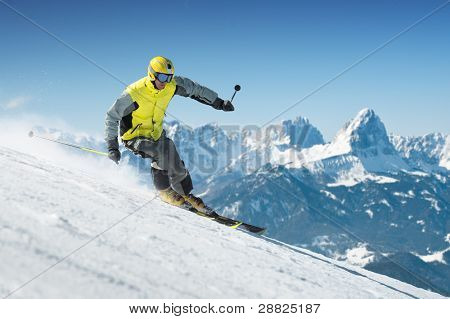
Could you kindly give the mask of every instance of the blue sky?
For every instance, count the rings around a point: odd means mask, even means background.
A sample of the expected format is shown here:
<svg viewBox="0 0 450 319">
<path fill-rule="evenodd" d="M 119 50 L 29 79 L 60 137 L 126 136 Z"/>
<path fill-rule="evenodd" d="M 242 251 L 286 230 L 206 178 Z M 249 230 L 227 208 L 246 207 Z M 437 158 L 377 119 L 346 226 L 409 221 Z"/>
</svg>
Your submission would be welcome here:
<svg viewBox="0 0 450 319">
<path fill-rule="evenodd" d="M 175 97 L 168 112 L 189 125 L 196 126 L 209 122 L 224 124 L 263 124 L 359 59 L 446 1 L 248 1 L 107 1 L 39 1 L 5 0 L 12 6 L 75 48 L 126 83 L 131 83 L 145 75 L 149 59 L 155 55 L 165 55 L 173 60 L 177 74 L 186 76 L 217 91 L 222 98 L 230 98 L 236 83 L 243 87 L 235 98 L 236 113 L 225 113 L 216 111 L 190 99 Z M 342 125 L 364 107 L 372 107 L 386 124 L 388 131 L 405 135 L 420 135 L 435 131 L 449 134 L 450 104 L 450 4 L 443 9 L 275 121 L 304 115 L 330 139 Z M 79 131 L 102 133 L 105 112 L 124 88 L 123 84 L 98 69 L 13 12 L 0 2 L 0 105 L 1 116 L 13 117 L 24 113 L 39 114 L 45 117 L 63 119 Z"/>
</svg>

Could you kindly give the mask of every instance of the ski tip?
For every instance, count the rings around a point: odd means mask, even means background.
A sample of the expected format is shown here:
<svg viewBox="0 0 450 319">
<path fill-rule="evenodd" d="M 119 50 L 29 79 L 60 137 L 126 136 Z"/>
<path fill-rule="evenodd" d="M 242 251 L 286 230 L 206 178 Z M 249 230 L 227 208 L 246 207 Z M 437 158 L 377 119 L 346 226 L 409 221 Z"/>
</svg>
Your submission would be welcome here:
<svg viewBox="0 0 450 319">
<path fill-rule="evenodd" d="M 265 228 L 260 231 L 256 233 L 259 235 L 264 235 L 267 229 Z"/>
<path fill-rule="evenodd" d="M 239 225 L 239 229 L 243 230 L 244 231 L 258 235 L 262 235 L 265 233 L 266 229 L 266 228 L 250 225 L 251 224 L 241 223 L 243 224 Z"/>
<path fill-rule="evenodd" d="M 28 135 L 31 139 L 34 135 L 34 132 L 33 131 L 29 131 Z"/>
</svg>

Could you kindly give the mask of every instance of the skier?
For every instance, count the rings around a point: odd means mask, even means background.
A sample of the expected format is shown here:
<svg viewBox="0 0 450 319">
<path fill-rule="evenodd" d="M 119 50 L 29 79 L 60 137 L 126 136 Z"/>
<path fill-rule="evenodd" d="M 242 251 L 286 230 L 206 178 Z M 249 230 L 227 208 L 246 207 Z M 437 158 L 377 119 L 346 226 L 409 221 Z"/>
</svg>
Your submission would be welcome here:
<svg viewBox="0 0 450 319">
<path fill-rule="evenodd" d="M 120 125 L 120 136 L 125 147 L 144 158 L 151 158 L 152 162 L 151 169 L 153 182 L 162 200 L 176 206 L 181 206 L 187 202 L 199 211 L 205 212 L 205 205 L 201 199 L 191 194 L 193 187 L 190 175 L 179 155 L 173 141 L 165 135 L 163 127 L 164 115 L 169 103 L 174 95 L 189 97 L 218 110 L 229 111 L 234 111 L 234 107 L 230 101 L 219 98 L 217 93 L 210 89 L 200 85 L 185 77 L 175 76 L 173 63 L 165 57 L 157 56 L 150 60 L 147 76 L 129 85 L 106 113 L 105 128 L 105 138 L 108 148 L 109 158 L 118 164 L 121 157 L 118 140 L 118 129 Z"/>
</svg>

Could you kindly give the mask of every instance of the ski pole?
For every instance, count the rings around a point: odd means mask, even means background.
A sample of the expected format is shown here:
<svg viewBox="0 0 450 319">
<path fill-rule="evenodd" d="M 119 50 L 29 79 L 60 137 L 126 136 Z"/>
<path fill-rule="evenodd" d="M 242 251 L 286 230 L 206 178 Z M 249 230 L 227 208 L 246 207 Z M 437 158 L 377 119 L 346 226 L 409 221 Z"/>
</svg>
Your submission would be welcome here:
<svg viewBox="0 0 450 319">
<path fill-rule="evenodd" d="M 240 91 L 241 87 L 240 85 L 235 85 L 234 90 L 235 88 L 235 91 L 232 96 L 230 102 L 232 102 L 237 92 Z"/>
<path fill-rule="evenodd" d="M 108 153 L 103 152 L 93 149 L 77 145 L 68 143 L 62 142 L 52 139 L 44 137 L 37 135 L 32 131 L 30 131 L 28 135 L 30 138 L 34 137 L 57 143 L 71 147 L 72 147 L 85 151 L 97 154 L 99 155 L 108 156 Z"/>
</svg>

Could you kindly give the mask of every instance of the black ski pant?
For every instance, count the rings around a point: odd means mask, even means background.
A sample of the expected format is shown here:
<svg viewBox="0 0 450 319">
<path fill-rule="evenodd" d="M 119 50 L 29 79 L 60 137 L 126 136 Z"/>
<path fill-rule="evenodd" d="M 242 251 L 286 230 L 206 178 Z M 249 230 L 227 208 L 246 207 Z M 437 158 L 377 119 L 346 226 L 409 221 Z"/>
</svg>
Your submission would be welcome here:
<svg viewBox="0 0 450 319">
<path fill-rule="evenodd" d="M 182 195 L 187 195 L 193 190 L 192 180 L 190 175 L 179 155 L 179 154 L 173 141 L 165 135 L 164 131 L 160 138 L 156 141 L 150 138 L 146 138 L 138 137 L 128 141 L 124 141 L 126 147 L 136 154 L 141 156 L 144 158 L 152 158 L 152 175 L 155 188 L 159 190 L 163 190 L 171 187 L 178 193 Z"/>
</svg>

